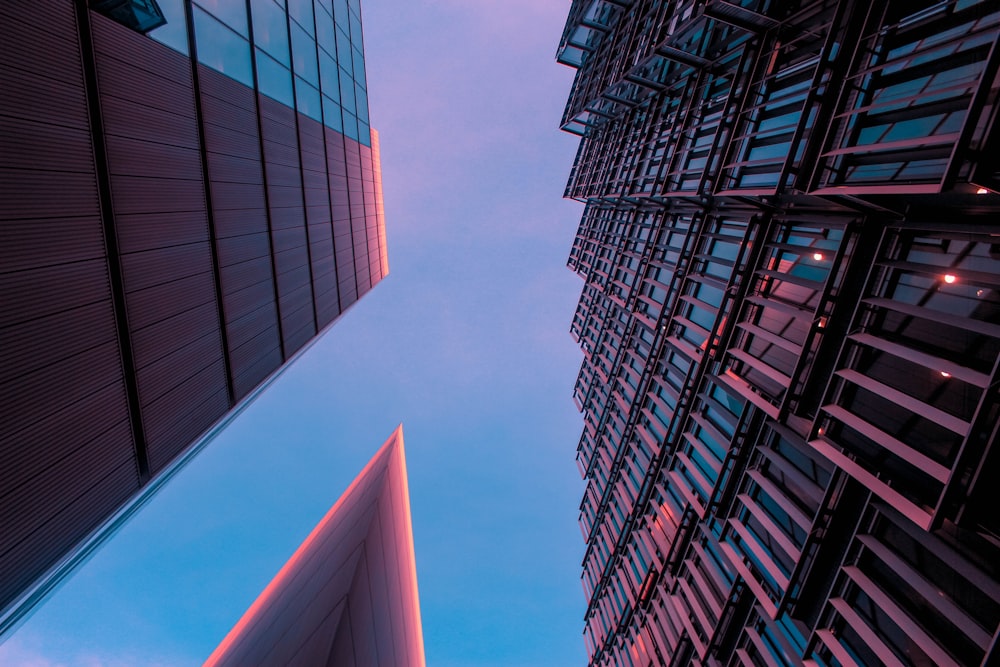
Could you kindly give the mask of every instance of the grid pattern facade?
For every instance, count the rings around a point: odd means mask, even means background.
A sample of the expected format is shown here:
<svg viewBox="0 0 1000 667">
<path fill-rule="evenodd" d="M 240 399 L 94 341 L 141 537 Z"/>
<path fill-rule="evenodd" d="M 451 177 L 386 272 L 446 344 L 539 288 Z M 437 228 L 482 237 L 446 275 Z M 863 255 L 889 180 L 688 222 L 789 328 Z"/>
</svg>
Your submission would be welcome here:
<svg viewBox="0 0 1000 667">
<path fill-rule="evenodd" d="M 997 660 L 1000 622 L 1000 531 L 993 492 L 1000 454 L 1000 128 L 1000 5 L 973 1 L 574 0 L 556 59 L 578 70 L 561 127 L 582 137 L 565 194 L 586 204 L 568 265 L 586 281 L 570 330 L 585 354 L 573 395 L 585 418 L 576 461 L 587 484 L 579 518 L 587 544 L 581 581 L 588 601 L 584 635 L 591 665 L 824 665 L 985 665 Z"/>
<path fill-rule="evenodd" d="M 14 1 L 0 5 L 0 296 L 0 611 L 19 594 L 388 273 L 377 135 L 369 128 L 359 3 L 312 0 L 233 2 L 160 0 L 166 23 L 146 36 L 72 0 Z"/>
</svg>

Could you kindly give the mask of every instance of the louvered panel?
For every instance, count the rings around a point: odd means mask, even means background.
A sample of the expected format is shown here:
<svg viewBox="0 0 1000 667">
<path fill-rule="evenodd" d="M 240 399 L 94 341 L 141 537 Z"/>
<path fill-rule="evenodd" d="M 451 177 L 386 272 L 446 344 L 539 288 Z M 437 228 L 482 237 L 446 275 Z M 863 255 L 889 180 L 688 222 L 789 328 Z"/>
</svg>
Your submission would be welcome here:
<svg viewBox="0 0 1000 667">
<path fill-rule="evenodd" d="M 268 231 L 266 215 L 263 210 L 263 202 L 262 193 L 259 188 L 255 191 L 260 195 L 260 205 L 254 204 L 254 207 L 247 210 L 225 210 L 221 208 L 214 198 L 213 203 L 213 215 L 215 226 L 215 231 L 218 238 L 223 238 Z M 216 184 L 213 184 L 213 198 L 216 194 Z"/>
<path fill-rule="evenodd" d="M 218 239 L 217 246 L 219 263 L 220 267 L 226 267 L 242 263 L 265 258 L 270 250 L 270 241 L 267 232 Z"/>
<path fill-rule="evenodd" d="M 0 201 L 4 201 L 0 213 L 0 219 L 25 219 L 82 216 L 98 216 L 99 212 L 95 178 L 92 173 L 49 172 L 0 168 Z M 59 196 L 52 195 L 59 192 Z"/>
<path fill-rule="evenodd" d="M 212 152 L 209 158 L 209 178 L 213 181 L 233 183 L 255 184 L 259 185 L 263 183 L 263 172 L 262 165 L 256 159 Z"/>
<path fill-rule="evenodd" d="M 2 75 L 5 99 L 18 116 L 24 118 L 33 118 L 42 123 L 75 128 L 89 131 L 86 100 L 82 84 L 82 73 L 79 67 L 79 59 L 55 60 L 50 56 L 34 49 L 21 53 L 17 61 L 19 65 L 36 60 L 46 68 L 43 72 L 26 71 L 6 63 Z M 79 75 L 59 80 L 50 77 L 61 68 Z M 5 31 L 5 40 L 9 33 Z"/>
<path fill-rule="evenodd" d="M 109 324 L 113 316 L 108 300 L 100 300 L 80 307 L 31 320 L 15 326 L 0 329 L 0 350 L 4 350 L 4 362 L 0 367 L 0 384 L 14 381 L 40 369 L 85 352 L 89 349 L 101 344 L 115 341 L 115 331 Z M 96 322 L 104 325 L 93 326 Z"/>
<path fill-rule="evenodd" d="M 189 303 L 204 303 L 214 300 L 214 283 L 206 278 L 205 274 L 199 274 L 148 288 L 142 291 L 141 298 L 135 297 L 129 300 L 128 319 L 130 330 L 136 330 L 183 311 Z M 186 298 L 179 298 L 182 294 Z"/>
<path fill-rule="evenodd" d="M 304 223 L 304 212 L 301 205 L 301 189 L 296 189 L 291 192 L 287 192 L 292 188 L 284 189 L 286 195 L 289 195 L 282 203 L 287 205 L 284 207 L 280 207 L 275 203 L 275 199 L 271 197 L 271 212 L 272 230 L 280 230 L 292 228 L 302 231 Z M 273 193 L 278 189 L 269 187 L 269 192 Z M 294 203 L 297 198 L 298 204 Z"/>
<path fill-rule="evenodd" d="M 79 262 L 104 254 L 103 234 L 100 221 L 97 217 L 70 217 L 68 218 L 25 219 L 5 220 L 0 227 L 0 273 L 28 270 L 56 264 Z M 4 298 L 6 304 L 9 295 L 5 291 Z"/>
<path fill-rule="evenodd" d="M 4 299 L 4 307 L 0 309 L 0 329 L 102 300 L 108 300 L 110 309 L 110 295 L 105 262 L 102 258 L 68 264 L 62 264 L 11 273 L 0 274 L 0 292 Z"/>
<path fill-rule="evenodd" d="M 95 485 L 79 496 L 61 512 L 45 524 L 45 533 L 23 541 L 11 550 L 0 555 L 0 568 L 6 575 L 0 579 L 0 600 L 8 601 L 55 563 L 69 549 L 98 525 L 104 517 L 121 505 L 139 486 L 135 463 L 129 462 L 111 470 Z"/>
<path fill-rule="evenodd" d="M 137 377 L 141 404 L 144 409 L 181 384 L 189 381 L 192 376 L 202 374 L 203 390 L 214 390 L 224 388 L 225 379 L 221 369 L 221 341 L 217 332 L 211 332 L 198 338 L 188 341 L 182 346 L 173 343 L 171 353 L 164 354 L 160 349 L 153 352 L 154 359 L 137 359 Z M 175 399 L 181 412 L 191 408 L 197 403 L 194 397 L 179 397 Z M 202 373 L 209 366 L 220 368 L 217 374 Z"/>
<path fill-rule="evenodd" d="M 106 142 L 109 168 L 112 174 L 121 176 L 136 175 L 164 178 L 189 180 L 201 182 L 201 162 L 199 152 L 194 149 L 173 145 L 151 142 L 145 142 L 130 138 L 110 134 L 115 128 L 109 127 Z"/>
<path fill-rule="evenodd" d="M 102 112 L 105 122 L 115 128 L 115 133 L 121 136 L 149 142 L 161 141 L 166 137 L 170 137 L 170 143 L 194 150 L 198 150 L 198 135 L 191 133 L 190 120 L 186 117 L 153 107 L 135 103 L 116 97 L 107 96 L 101 99 Z"/>
<path fill-rule="evenodd" d="M 134 253 L 182 244 L 193 239 L 207 239 L 207 220 L 203 206 L 201 211 L 195 212 L 186 211 L 163 213 L 150 213 L 116 216 L 118 232 L 119 249 L 124 254 Z"/>
<path fill-rule="evenodd" d="M 242 262 L 221 267 L 220 273 L 225 289 L 224 294 L 228 296 L 246 288 L 263 282 L 267 282 L 267 288 L 270 292 L 270 299 L 273 300 L 273 290 L 270 272 L 270 259 L 266 254 Z M 231 317 L 239 317 L 239 312 L 230 312 L 227 307 L 227 314 Z M 261 292 L 262 299 L 268 292 Z"/>
<path fill-rule="evenodd" d="M 233 209 L 247 209 L 254 212 L 249 215 L 253 216 L 259 211 L 263 216 L 264 200 L 264 195 L 262 186 L 258 184 L 250 184 L 223 182 L 211 180 L 213 204 L 214 209 L 222 210 Z M 209 159 L 210 164 L 214 163 L 216 159 L 213 155 Z"/>
<path fill-rule="evenodd" d="M 252 361 L 244 365 L 231 364 L 234 370 L 233 382 L 235 397 L 239 400 L 245 396 L 268 377 L 282 362 L 282 358 L 280 348 L 276 347 L 271 349 L 255 348 L 251 357 Z M 277 340 L 276 330 L 273 337 Z"/>
<path fill-rule="evenodd" d="M 138 365 L 140 361 L 143 367 L 158 361 L 172 352 L 207 334 L 218 337 L 217 331 L 212 331 L 211 327 L 217 320 L 217 310 L 215 302 L 211 300 L 199 305 L 193 304 L 176 315 L 163 319 L 145 328 L 133 330 L 131 335 L 134 355 Z"/>
<path fill-rule="evenodd" d="M 176 387 L 156 402 L 144 408 L 144 421 L 148 446 L 150 470 L 157 473 L 188 445 L 196 439 L 226 413 L 229 407 L 227 391 L 223 388 L 211 393 L 211 389 L 218 386 L 217 378 L 224 378 L 224 369 L 221 360 Z"/>
<path fill-rule="evenodd" d="M 267 149 L 265 151 L 265 157 L 267 168 L 267 176 L 270 204 L 279 207 L 286 206 L 301 205 L 301 197 L 288 202 L 280 202 L 274 200 L 287 197 L 286 192 L 297 193 L 301 190 L 301 175 L 297 164 L 291 165 L 276 163 L 269 158 Z M 268 142 L 265 142 L 265 149 Z"/>
<path fill-rule="evenodd" d="M 194 275 L 204 274 L 207 280 L 212 280 L 212 263 L 211 248 L 207 242 L 189 242 L 184 245 L 162 248 L 123 255 L 122 264 L 126 292 L 134 292 Z M 182 300 L 186 297 L 179 292 L 175 297 Z"/>
<path fill-rule="evenodd" d="M 19 484 L 0 496 L 0 524 L 5 527 L 0 536 L 0 553 L 8 552 L 20 542 L 30 539 L 31 533 L 65 509 L 69 502 L 99 484 L 109 468 L 132 464 L 131 434 L 127 420 L 121 420 L 91 433 L 89 441 L 68 440 L 60 444 L 48 458 L 52 459 L 48 466 L 34 475 L 22 475 L 15 479 Z M 39 487 L 51 491 L 39 493 Z"/>
<path fill-rule="evenodd" d="M 317 212 L 325 210 L 322 216 L 327 221 L 331 220 L 330 211 L 330 199 L 328 187 L 328 181 L 325 172 L 321 173 L 308 171 L 304 170 L 302 173 L 306 186 L 303 191 L 305 205 L 307 209 L 315 209 Z"/>
<path fill-rule="evenodd" d="M 45 171 L 76 172 L 90 173 L 93 169 L 90 134 L 86 129 L 75 127 L 63 127 L 29 118 L 0 115 L 0 136 L 2 140 L 2 163 L 4 167 L 14 169 L 27 169 Z M 4 113 L 21 113 L 19 109 L 9 110 L 5 108 Z"/>
<path fill-rule="evenodd" d="M 191 67 L 190 60 L 174 51 L 158 45 L 151 45 L 149 38 L 133 31 L 125 29 L 114 21 L 97 13 L 91 13 L 91 20 L 95 37 L 94 46 L 100 58 L 112 64 L 115 71 L 125 71 L 121 68 L 129 68 L 136 79 L 141 79 L 153 75 L 164 85 L 175 83 L 188 88 L 191 86 Z M 123 91 L 130 89 L 126 82 L 125 86 L 118 88 Z M 170 99 L 171 94 L 160 96 L 164 99 Z M 136 96 L 136 101 L 142 101 L 143 96 Z M 143 90 L 135 86 L 132 90 Z M 167 87 L 164 92 L 171 91 Z"/>
<path fill-rule="evenodd" d="M 203 183 L 198 180 L 184 180 L 172 178 L 159 178 L 124 176 L 112 177 L 112 191 L 114 208 L 117 213 L 125 214 L 179 212 L 186 211 L 201 212 L 205 209 Z M 130 174 L 140 173 L 140 166 L 128 162 L 117 167 L 118 170 L 127 169 Z"/>
<path fill-rule="evenodd" d="M 259 319 L 257 323 L 261 330 L 276 323 L 276 314 L 273 296 L 274 292 L 273 283 L 268 276 L 245 288 L 223 293 L 223 299 L 227 322 L 231 324 L 237 319 L 254 312 Z M 268 308 L 261 310 L 262 306 L 267 304 Z M 233 338 L 232 333 L 228 333 L 231 339 Z"/>
<path fill-rule="evenodd" d="M 255 125 L 235 125 L 235 118 L 225 116 L 225 108 L 212 112 L 204 108 L 206 149 L 209 153 L 256 161 L 260 159 L 260 147 Z M 210 171 L 210 176 L 214 181 L 217 177 Z M 207 96 L 203 96 L 204 100 L 212 99 Z"/>
<path fill-rule="evenodd" d="M 293 226 L 286 228 L 276 228 L 272 234 L 273 244 L 273 250 L 276 255 L 282 254 L 287 251 L 302 248 L 306 245 L 306 231 L 303 226 Z M 278 267 L 282 266 L 279 262 Z"/>
</svg>

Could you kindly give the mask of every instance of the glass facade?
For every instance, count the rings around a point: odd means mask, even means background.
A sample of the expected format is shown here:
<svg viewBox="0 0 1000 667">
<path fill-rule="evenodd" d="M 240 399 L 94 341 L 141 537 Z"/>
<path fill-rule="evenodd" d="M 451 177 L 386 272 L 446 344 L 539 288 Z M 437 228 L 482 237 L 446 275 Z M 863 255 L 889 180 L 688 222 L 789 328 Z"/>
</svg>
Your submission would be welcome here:
<svg viewBox="0 0 1000 667">
<path fill-rule="evenodd" d="M 194 42 L 199 62 L 234 79 L 367 146 L 371 144 L 360 3 L 356 0 L 333 3 L 321 0 L 287 0 L 251 0 L 248 8 L 244 3 L 218 0 L 163 0 L 160 4 L 167 19 L 166 24 L 149 32 L 149 36 L 183 53 L 189 53 L 189 41 L 186 28 L 185 5 L 190 5 L 194 22 Z"/>
<path fill-rule="evenodd" d="M 584 633 L 591 665 L 988 665 L 997 660 L 1000 533 L 987 484 L 999 473 L 1000 365 L 1000 182 L 996 163 L 1000 14 L 996 4 L 969 0 L 848 2 L 574 0 L 557 53 L 558 61 L 578 70 L 561 123 L 581 140 L 564 194 L 586 205 L 568 265 L 586 281 L 570 329 L 585 354 L 573 395 L 584 416 L 576 462 L 587 485 L 578 515 L 586 541 L 581 583 L 588 600 Z"/>
</svg>

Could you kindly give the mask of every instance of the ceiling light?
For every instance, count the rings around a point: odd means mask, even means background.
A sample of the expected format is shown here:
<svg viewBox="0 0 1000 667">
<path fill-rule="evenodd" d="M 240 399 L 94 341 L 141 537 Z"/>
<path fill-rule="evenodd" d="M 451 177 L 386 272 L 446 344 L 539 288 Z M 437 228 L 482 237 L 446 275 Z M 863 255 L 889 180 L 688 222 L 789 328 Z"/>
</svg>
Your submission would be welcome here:
<svg viewBox="0 0 1000 667">
<path fill-rule="evenodd" d="M 957 278 L 955 275 L 951 274 L 945 274 L 943 277 L 944 282 L 948 284 L 952 284 L 956 282 Z"/>
<path fill-rule="evenodd" d="M 976 194 L 979 195 L 984 195 L 989 193 L 989 189 L 981 187 L 976 190 Z"/>
<path fill-rule="evenodd" d="M 951 376 L 951 374 L 945 371 L 942 371 L 941 370 L 940 375 L 945 378 L 950 378 Z"/>
<path fill-rule="evenodd" d="M 815 252 L 812 256 L 815 261 L 821 261 L 825 258 L 824 257 L 823 253 L 819 252 Z"/>
</svg>

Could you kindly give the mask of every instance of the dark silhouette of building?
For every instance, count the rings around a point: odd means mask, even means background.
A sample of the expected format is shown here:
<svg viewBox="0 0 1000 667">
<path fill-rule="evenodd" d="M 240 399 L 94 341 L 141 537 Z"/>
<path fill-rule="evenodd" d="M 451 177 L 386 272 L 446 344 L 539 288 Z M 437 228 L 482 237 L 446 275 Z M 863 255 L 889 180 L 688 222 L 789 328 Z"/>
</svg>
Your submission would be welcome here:
<svg viewBox="0 0 1000 667">
<path fill-rule="evenodd" d="M 425 665 L 402 430 L 399 426 L 206 661 L 205 666 L 288 665 L 347 667 L 374 667 L 387 664 L 396 667 L 421 667 Z"/>
<path fill-rule="evenodd" d="M 1000 4 L 970 0 L 742 0 L 573 0 L 557 58 L 578 70 L 561 127 L 582 137 L 565 195 L 587 204 L 568 265 L 586 280 L 571 330 L 585 352 L 574 394 L 586 421 L 576 457 L 587 484 L 579 518 L 588 542 L 581 577 L 589 603 L 584 634 L 592 665 L 987 665 L 997 661 L 1000 614 L 1000 523 L 996 509 L 1000 412 L 1000 113 Z"/>
<path fill-rule="evenodd" d="M 283 2 L 191 0 L 74 1 L 0 2 L 0 554 L 0 612 L 12 602 L 230 411 L 244 403 L 257 389 L 387 273 L 377 136 L 369 127 L 360 12 L 357 0 Z"/>
</svg>

